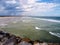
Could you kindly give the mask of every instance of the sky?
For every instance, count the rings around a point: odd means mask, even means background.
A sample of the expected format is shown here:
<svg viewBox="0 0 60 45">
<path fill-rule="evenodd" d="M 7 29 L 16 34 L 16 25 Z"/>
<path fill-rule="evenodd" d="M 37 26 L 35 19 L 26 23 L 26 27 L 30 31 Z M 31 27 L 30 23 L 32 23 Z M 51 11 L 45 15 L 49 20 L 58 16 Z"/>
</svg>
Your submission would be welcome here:
<svg viewBox="0 0 60 45">
<path fill-rule="evenodd" d="M 22 16 L 20 15 L 29 16 L 60 16 L 60 0 L 0 0 L 0 16 Z"/>
</svg>

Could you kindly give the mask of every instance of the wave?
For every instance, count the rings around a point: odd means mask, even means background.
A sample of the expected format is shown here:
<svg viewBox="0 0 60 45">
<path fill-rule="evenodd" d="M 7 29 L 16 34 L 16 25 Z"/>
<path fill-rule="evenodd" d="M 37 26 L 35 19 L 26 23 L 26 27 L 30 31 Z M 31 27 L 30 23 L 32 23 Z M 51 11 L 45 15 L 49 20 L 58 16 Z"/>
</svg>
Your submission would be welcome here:
<svg viewBox="0 0 60 45">
<path fill-rule="evenodd" d="M 49 19 L 41 18 L 37 18 L 37 19 L 46 21 L 55 22 L 60 23 L 60 21 L 59 20 Z"/>
<path fill-rule="evenodd" d="M 42 28 L 36 27 L 34 28 L 38 30 Z"/>
<path fill-rule="evenodd" d="M 60 38 L 60 33 L 57 33 L 49 32 L 50 34 L 56 36 Z"/>
<path fill-rule="evenodd" d="M 7 24 L 0 24 L 0 26 L 5 26 L 9 24 Z"/>
</svg>

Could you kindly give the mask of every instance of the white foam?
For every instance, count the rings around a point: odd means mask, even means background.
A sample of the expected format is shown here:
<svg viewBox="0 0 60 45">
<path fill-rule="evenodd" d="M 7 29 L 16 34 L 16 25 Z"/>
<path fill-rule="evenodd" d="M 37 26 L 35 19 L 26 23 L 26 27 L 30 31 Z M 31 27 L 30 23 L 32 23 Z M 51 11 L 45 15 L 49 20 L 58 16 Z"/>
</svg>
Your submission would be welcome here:
<svg viewBox="0 0 60 45">
<path fill-rule="evenodd" d="M 60 37 L 60 33 L 57 33 L 49 32 L 50 34 L 55 36 Z"/>
<path fill-rule="evenodd" d="M 34 28 L 38 30 L 42 28 L 36 27 Z"/>
<path fill-rule="evenodd" d="M 22 22 L 25 22 L 25 20 L 22 20 Z"/>
<path fill-rule="evenodd" d="M 13 21 L 12 23 L 17 23 L 17 21 Z"/>
<path fill-rule="evenodd" d="M 5 26 L 9 24 L 7 24 L 0 24 L 0 26 Z"/>
<path fill-rule="evenodd" d="M 58 20 L 50 19 L 38 18 L 40 20 L 48 21 L 52 22 L 56 22 L 60 23 L 60 21 Z"/>
<path fill-rule="evenodd" d="M 27 20 L 23 19 L 22 22 L 26 23 L 30 23 L 32 21 L 27 19 L 25 19 Z"/>
</svg>

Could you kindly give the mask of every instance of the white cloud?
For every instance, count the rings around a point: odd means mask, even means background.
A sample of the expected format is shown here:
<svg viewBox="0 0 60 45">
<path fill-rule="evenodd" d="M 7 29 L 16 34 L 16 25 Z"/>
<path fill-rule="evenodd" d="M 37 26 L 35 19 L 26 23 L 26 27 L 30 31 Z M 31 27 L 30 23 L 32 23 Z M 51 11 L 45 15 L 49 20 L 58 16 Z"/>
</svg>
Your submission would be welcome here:
<svg viewBox="0 0 60 45">
<path fill-rule="evenodd" d="M 35 3 L 35 0 L 28 0 L 28 4 L 32 4 Z"/>
<path fill-rule="evenodd" d="M 20 1 L 20 5 L 19 2 L 16 2 L 16 0 L 7 0 L 6 3 L 9 4 L 13 4 L 18 3 L 20 6 L 17 6 L 16 9 L 22 9 L 23 11 L 27 11 L 23 13 L 28 15 L 31 14 L 35 14 L 39 13 L 40 14 L 42 12 L 53 11 L 55 9 L 53 8 L 59 5 L 60 4 L 52 3 L 45 3 L 47 2 L 43 3 L 45 2 L 37 3 L 36 1 L 38 0 L 18 0 Z M 2 7 L 0 7 L 0 11 L 3 11 L 5 9 L 2 5 Z"/>
<path fill-rule="evenodd" d="M 52 9 L 58 5 L 54 3 L 39 3 L 35 2 L 38 0 L 23 0 L 25 1 L 21 0 L 20 0 L 21 6 L 22 4 L 22 9 L 26 11 L 37 11 L 42 12 L 54 10 Z"/>
<path fill-rule="evenodd" d="M 21 0 L 20 1 L 20 3 L 22 10 L 27 11 L 22 14 L 25 15 L 34 15 L 39 14 L 39 15 L 43 13 L 44 12 L 44 13 L 49 11 L 49 12 L 54 10 L 55 7 L 59 5 L 60 4 L 52 3 L 45 3 L 47 2 L 43 3 L 45 2 L 39 2 L 41 3 L 35 2 L 38 0 L 23 0 L 25 1 Z M 18 6 L 17 8 L 19 8 Z M 43 15 L 44 15 L 45 14 L 43 14 Z"/>
<path fill-rule="evenodd" d="M 0 12 L 4 11 L 5 7 L 0 5 Z"/>
<path fill-rule="evenodd" d="M 23 5 L 32 4 L 36 2 L 37 1 L 33 0 L 19 0 L 21 2 L 19 3 Z"/>
<path fill-rule="evenodd" d="M 51 11 L 55 8 L 54 7 L 58 6 L 58 4 L 52 3 L 36 3 L 34 9 L 35 10 L 36 8 L 36 11 L 44 12 L 47 11 Z"/>
<path fill-rule="evenodd" d="M 17 3 L 16 2 L 15 0 L 9 0 L 7 1 L 6 2 L 6 3 L 13 4 Z"/>
<path fill-rule="evenodd" d="M 19 5 L 17 8 L 16 6 L 16 9 L 20 9 Z"/>
<path fill-rule="evenodd" d="M 59 6 L 59 4 L 53 3 L 34 3 L 36 4 L 32 4 L 32 7 L 34 8 L 30 8 L 30 9 L 31 10 L 27 10 L 29 11 L 24 13 L 26 15 L 38 15 L 36 14 L 41 15 L 45 15 L 45 13 L 54 11 L 55 9 L 54 8 L 58 6 Z M 29 8 L 26 8 L 25 10 L 29 9 Z"/>
<path fill-rule="evenodd" d="M 25 1 L 21 0 L 20 1 L 21 6 L 22 4 L 22 9 L 25 11 L 31 11 L 34 4 L 35 4 L 35 0 L 23 0 Z"/>
</svg>

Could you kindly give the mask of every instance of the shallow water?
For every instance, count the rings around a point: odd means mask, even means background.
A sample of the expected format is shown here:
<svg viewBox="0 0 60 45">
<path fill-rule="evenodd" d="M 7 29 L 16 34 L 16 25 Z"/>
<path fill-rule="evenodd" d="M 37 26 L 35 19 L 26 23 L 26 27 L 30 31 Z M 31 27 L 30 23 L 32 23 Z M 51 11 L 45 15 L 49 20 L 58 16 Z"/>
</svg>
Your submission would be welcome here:
<svg viewBox="0 0 60 45">
<path fill-rule="evenodd" d="M 20 35 L 22 37 L 27 37 L 34 39 L 41 39 L 39 38 L 44 39 L 48 39 L 49 41 L 48 37 L 54 39 L 50 36 L 53 35 L 56 36 L 60 38 L 60 23 L 46 20 L 42 20 L 45 18 L 39 18 L 25 17 L 2 17 L 0 20 L 0 29 L 5 31 L 16 35 Z M 45 37 L 43 36 L 49 36 L 47 37 L 43 38 Z M 46 33 L 46 31 L 47 31 L 47 32 Z M 48 34 L 48 32 L 49 32 L 49 33 Z M 50 34 L 51 34 L 52 35 L 50 35 Z M 33 37 L 34 37 L 35 38 L 33 38 Z"/>
</svg>

